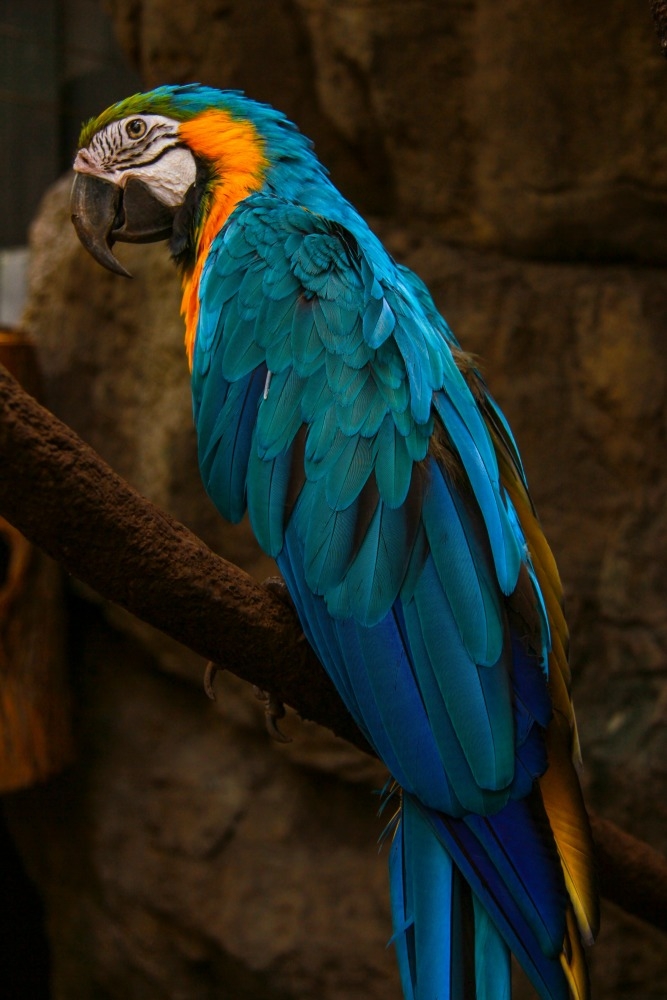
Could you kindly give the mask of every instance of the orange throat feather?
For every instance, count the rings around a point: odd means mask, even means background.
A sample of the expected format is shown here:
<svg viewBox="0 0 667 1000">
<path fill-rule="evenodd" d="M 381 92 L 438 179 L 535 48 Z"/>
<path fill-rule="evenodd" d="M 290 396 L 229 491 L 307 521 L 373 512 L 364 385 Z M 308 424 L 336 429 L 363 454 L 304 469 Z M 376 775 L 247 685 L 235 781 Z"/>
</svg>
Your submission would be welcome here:
<svg viewBox="0 0 667 1000">
<path fill-rule="evenodd" d="M 199 314 L 199 287 L 202 270 L 213 241 L 235 207 L 250 194 L 261 188 L 268 163 L 262 140 L 252 123 L 234 118 L 228 111 L 210 110 L 180 125 L 179 134 L 195 155 L 211 165 L 214 179 L 210 192 L 210 206 L 197 236 L 194 267 L 186 273 L 183 279 L 183 292 L 181 312 L 185 320 L 185 343 L 188 360 L 191 368 Z"/>
</svg>

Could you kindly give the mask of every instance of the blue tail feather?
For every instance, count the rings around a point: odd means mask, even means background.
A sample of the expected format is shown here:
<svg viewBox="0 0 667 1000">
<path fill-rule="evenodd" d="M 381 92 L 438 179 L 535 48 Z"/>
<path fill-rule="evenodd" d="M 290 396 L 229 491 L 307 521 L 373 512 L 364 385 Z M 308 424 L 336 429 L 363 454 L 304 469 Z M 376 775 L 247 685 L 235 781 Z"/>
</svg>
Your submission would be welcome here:
<svg viewBox="0 0 667 1000">
<path fill-rule="evenodd" d="M 467 816 L 464 822 L 473 832 L 494 864 L 525 918 L 530 923 L 542 951 L 549 956 L 559 956 L 565 932 L 566 893 L 561 869 L 552 835 L 547 830 L 547 819 L 540 816 L 537 799 L 531 796 L 517 801 L 512 801 L 493 817 Z"/>
<path fill-rule="evenodd" d="M 511 1000 L 511 976 L 510 951 L 487 912 L 477 898 L 473 894 L 474 922 L 474 949 L 476 1000 Z"/>
<path fill-rule="evenodd" d="M 499 966 L 508 979 L 505 984 L 496 976 L 498 990 L 481 996 L 475 992 L 475 953 L 474 940 L 476 932 L 472 895 L 460 872 L 423 813 L 409 797 L 404 797 L 390 856 L 390 892 L 395 931 L 394 940 L 405 1000 L 468 1000 L 476 996 L 481 1000 L 505 1000 L 509 990 L 509 962 Z"/>
<path fill-rule="evenodd" d="M 467 820 L 457 820 L 425 810 L 417 803 L 431 824 L 438 839 L 447 850 L 504 941 L 515 955 L 543 1000 L 569 1000 L 569 989 L 558 958 L 550 947 L 548 955 L 540 948 L 534 925 L 542 923 L 543 885 L 538 879 L 537 885 L 524 885 L 524 897 L 520 907 L 508 883 L 514 880 L 507 875 L 511 864 L 503 855 L 503 847 L 497 842 L 491 857 L 486 849 L 492 839 L 491 835 L 480 839 Z M 515 851 L 523 850 L 529 857 L 533 846 L 530 836 L 526 840 L 520 837 Z M 491 817 L 484 821 L 493 829 L 496 817 Z"/>
</svg>

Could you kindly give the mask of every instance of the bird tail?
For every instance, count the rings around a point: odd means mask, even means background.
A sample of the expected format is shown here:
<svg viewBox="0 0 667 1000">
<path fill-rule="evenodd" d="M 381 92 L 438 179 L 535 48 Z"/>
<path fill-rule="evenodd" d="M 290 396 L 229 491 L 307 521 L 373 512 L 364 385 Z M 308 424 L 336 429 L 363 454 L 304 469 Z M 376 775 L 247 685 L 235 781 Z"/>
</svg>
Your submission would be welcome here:
<svg viewBox="0 0 667 1000">
<path fill-rule="evenodd" d="M 403 796 L 399 819 L 396 826 L 389 859 L 391 900 L 394 930 L 393 938 L 405 1000 L 510 1000 L 511 988 L 509 949 L 484 908 L 474 894 L 420 806 L 407 796 Z"/>
<path fill-rule="evenodd" d="M 583 957 L 572 906 L 568 897 L 556 846 L 538 790 L 525 799 L 508 803 L 500 812 L 490 817 L 469 816 L 457 820 L 429 809 L 403 792 L 390 855 L 390 883 L 395 944 L 405 1000 L 509 1000 L 511 994 L 510 951 L 515 955 L 542 1000 L 586 1000 L 588 993 Z"/>
</svg>

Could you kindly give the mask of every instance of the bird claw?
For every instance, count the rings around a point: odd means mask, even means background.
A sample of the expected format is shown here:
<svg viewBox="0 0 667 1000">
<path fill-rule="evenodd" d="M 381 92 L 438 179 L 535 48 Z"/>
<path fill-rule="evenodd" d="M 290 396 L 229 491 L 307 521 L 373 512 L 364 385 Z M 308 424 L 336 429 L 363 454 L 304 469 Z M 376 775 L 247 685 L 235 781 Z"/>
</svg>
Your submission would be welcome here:
<svg viewBox="0 0 667 1000">
<path fill-rule="evenodd" d="M 274 695 L 269 692 L 264 691 L 255 685 L 253 688 L 255 696 L 260 700 L 264 702 L 265 714 L 265 723 L 267 731 L 271 737 L 277 742 L 286 743 L 292 742 L 291 738 L 284 734 L 280 729 L 278 725 L 278 720 L 284 718 L 286 711 L 284 704 Z"/>
<path fill-rule="evenodd" d="M 294 611 L 296 610 L 294 603 L 283 579 L 279 576 L 272 576 L 264 580 L 262 584 L 266 589 Z"/>
<path fill-rule="evenodd" d="M 253 685 L 255 696 L 264 703 L 266 729 L 273 740 L 282 743 L 292 742 L 291 738 L 282 732 L 278 725 L 278 720 L 283 719 L 286 713 L 284 704 L 274 695 Z M 282 577 L 271 577 L 264 581 L 263 586 L 285 604 L 294 612 L 296 609 Z M 206 666 L 204 676 L 204 688 L 207 695 L 211 700 L 216 700 L 213 683 L 217 673 L 223 669 L 210 660 Z M 306 637 L 302 634 L 297 641 L 304 642 Z"/>
<path fill-rule="evenodd" d="M 284 734 L 278 726 L 278 720 L 283 718 L 286 714 L 285 706 L 276 696 L 253 685 L 254 695 L 265 704 L 265 721 L 267 732 L 276 742 L 287 743 L 291 742 L 291 738 Z M 211 701 L 217 701 L 213 686 L 216 675 L 224 669 L 214 662 L 208 660 L 204 673 L 203 684 L 205 692 Z"/>
<path fill-rule="evenodd" d="M 208 661 L 204 673 L 203 684 L 205 692 L 209 699 L 213 701 L 217 701 L 213 685 L 216 675 L 224 669 L 212 661 Z"/>
</svg>

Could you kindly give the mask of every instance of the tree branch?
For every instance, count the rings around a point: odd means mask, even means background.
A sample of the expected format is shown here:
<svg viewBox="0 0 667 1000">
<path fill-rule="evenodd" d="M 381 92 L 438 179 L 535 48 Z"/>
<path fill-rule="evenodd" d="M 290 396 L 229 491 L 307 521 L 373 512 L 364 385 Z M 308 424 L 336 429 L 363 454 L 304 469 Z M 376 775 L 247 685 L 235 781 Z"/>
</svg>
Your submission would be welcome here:
<svg viewBox="0 0 667 1000">
<path fill-rule="evenodd" d="M 234 565 L 215 554 L 187 528 L 137 493 L 70 429 L 40 405 L 0 365 L 0 513 L 34 543 L 59 562 L 67 571 L 109 599 L 201 655 L 290 704 L 304 718 L 316 720 L 362 749 L 369 750 L 319 661 L 303 639 L 298 620 L 289 606 Z"/>
<path fill-rule="evenodd" d="M 629 913 L 642 919 L 667 933 L 667 859 L 662 854 L 643 842 L 628 834 L 606 819 L 591 814 L 590 819 L 595 846 L 600 890 L 603 896 Z"/>
<path fill-rule="evenodd" d="M 39 404 L 0 365 L 0 514 L 72 573 L 108 599 L 245 680 L 273 693 L 304 717 L 316 721 L 366 752 L 372 752 L 347 712 L 330 680 L 303 638 L 297 618 L 289 606 L 236 567 L 215 554 L 189 530 L 134 491 L 80 438 Z M 602 894 L 628 911 L 667 931 L 667 861 L 658 853 L 606 821 L 592 817 Z"/>
</svg>

